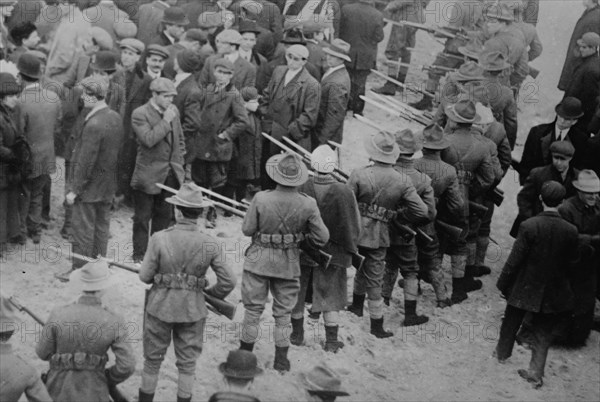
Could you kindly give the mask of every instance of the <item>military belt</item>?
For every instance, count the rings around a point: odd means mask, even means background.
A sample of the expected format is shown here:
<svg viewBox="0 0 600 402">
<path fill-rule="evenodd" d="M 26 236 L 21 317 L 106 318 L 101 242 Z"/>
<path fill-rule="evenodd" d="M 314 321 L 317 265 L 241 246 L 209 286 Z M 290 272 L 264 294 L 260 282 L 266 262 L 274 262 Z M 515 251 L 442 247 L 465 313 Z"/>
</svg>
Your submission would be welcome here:
<svg viewBox="0 0 600 402">
<path fill-rule="evenodd" d="M 106 355 L 102 356 L 83 352 L 72 353 L 54 354 L 51 358 L 49 363 L 50 369 L 59 370 L 80 370 L 99 371 L 103 371 L 108 360 L 108 356 Z"/>
<path fill-rule="evenodd" d="M 253 239 L 255 244 L 263 247 L 270 248 L 286 249 L 298 247 L 298 244 L 305 239 L 304 233 L 290 234 L 259 234 L 261 233 L 255 235 Z"/>
<path fill-rule="evenodd" d="M 374 204 L 358 203 L 358 205 L 361 216 L 366 217 L 383 222 L 383 223 L 387 223 L 393 219 L 397 216 L 397 212 L 388 209 Z"/>
<path fill-rule="evenodd" d="M 156 274 L 154 277 L 154 285 L 159 288 L 178 289 L 191 290 L 199 292 L 205 288 L 207 283 L 206 278 L 182 273 L 177 274 Z"/>
</svg>

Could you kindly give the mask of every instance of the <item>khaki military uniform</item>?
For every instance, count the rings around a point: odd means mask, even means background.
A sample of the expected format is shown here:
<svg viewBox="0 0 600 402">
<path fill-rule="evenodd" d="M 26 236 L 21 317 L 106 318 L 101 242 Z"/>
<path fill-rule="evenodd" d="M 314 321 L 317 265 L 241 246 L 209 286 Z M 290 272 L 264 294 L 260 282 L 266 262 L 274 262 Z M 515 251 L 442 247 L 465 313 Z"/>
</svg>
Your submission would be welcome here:
<svg viewBox="0 0 600 402">
<path fill-rule="evenodd" d="M 51 401 L 52 400 L 38 372 L 29 364 L 19 356 L 14 353 L 10 344 L 6 343 L 0 343 L 0 376 L 2 379 L 0 390 L 0 401 L 5 402 L 17 402 L 24 392 L 28 401 L 36 402 Z"/>
</svg>

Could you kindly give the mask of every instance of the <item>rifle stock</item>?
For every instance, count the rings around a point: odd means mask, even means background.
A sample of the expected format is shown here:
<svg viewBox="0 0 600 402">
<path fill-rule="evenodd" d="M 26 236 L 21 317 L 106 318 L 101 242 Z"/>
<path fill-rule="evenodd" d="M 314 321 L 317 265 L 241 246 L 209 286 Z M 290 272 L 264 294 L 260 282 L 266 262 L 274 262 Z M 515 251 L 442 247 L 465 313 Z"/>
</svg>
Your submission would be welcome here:
<svg viewBox="0 0 600 402">
<path fill-rule="evenodd" d="M 480 217 L 484 216 L 488 211 L 487 207 L 479 203 L 478 203 L 471 200 L 469 202 L 469 209 L 470 213 L 472 213 Z"/>
<path fill-rule="evenodd" d="M 437 229 L 444 232 L 446 234 L 453 240 L 455 241 L 460 239 L 463 233 L 462 229 L 458 227 L 436 219 L 435 224 Z"/>
<path fill-rule="evenodd" d="M 409 242 L 417 235 L 417 232 L 412 229 L 406 225 L 401 224 L 397 220 L 393 219 L 391 222 L 392 227 L 396 230 L 397 234 L 401 236 L 404 240 L 404 241 Z"/>
<path fill-rule="evenodd" d="M 352 253 L 352 266 L 356 268 L 357 271 L 361 269 L 363 262 L 364 264 L 365 257 L 357 253 Z"/>
<path fill-rule="evenodd" d="M 491 194 L 491 198 L 494 203 L 496 206 L 500 206 L 502 203 L 504 199 L 504 191 L 496 187 L 492 190 Z"/>
</svg>

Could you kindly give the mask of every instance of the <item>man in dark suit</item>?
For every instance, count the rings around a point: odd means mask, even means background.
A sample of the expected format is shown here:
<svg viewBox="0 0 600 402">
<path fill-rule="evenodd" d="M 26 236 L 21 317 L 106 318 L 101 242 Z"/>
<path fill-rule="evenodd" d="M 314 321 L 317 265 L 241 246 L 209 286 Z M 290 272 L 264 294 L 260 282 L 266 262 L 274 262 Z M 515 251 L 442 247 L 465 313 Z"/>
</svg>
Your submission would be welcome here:
<svg viewBox="0 0 600 402">
<path fill-rule="evenodd" d="M 143 42 L 146 45 L 150 44 L 151 40 L 160 33 L 159 30 L 161 20 L 162 20 L 165 9 L 176 4 L 178 0 L 168 0 L 164 1 L 156 0 L 151 3 L 141 5 L 136 13 L 131 15 L 132 20 L 138 27 L 136 38 Z"/>
<path fill-rule="evenodd" d="M 577 257 L 577 228 L 560 217 L 557 208 L 562 202 L 566 194 L 565 188 L 559 182 L 549 181 L 542 186 L 541 197 L 544 211 L 539 215 L 524 222 L 520 228 L 519 233 L 497 283 L 497 287 L 508 302 L 500 331 L 500 336 L 494 355 L 502 363 L 511 356 L 517 332 L 527 312 L 533 313 L 532 323 L 535 336 L 529 370 L 518 370 L 519 375 L 538 388 L 542 386 L 542 379 L 548 351 L 554 337 L 553 331 L 564 322 L 568 312 L 573 308 L 574 296 L 570 286 L 570 266 Z"/>
<path fill-rule="evenodd" d="M 83 91 L 81 97 L 84 107 L 90 109 L 85 117 L 80 137 L 74 148 L 71 163 L 71 172 L 66 197 L 66 204 L 73 205 L 72 222 L 73 252 L 93 258 L 106 255 L 109 233 L 111 203 L 117 187 L 116 172 L 118 164 L 118 150 L 123 136 L 123 126 L 121 116 L 109 107 L 105 100 L 108 93 L 109 83 L 108 77 L 94 77 L 84 78 L 79 84 Z M 56 276 L 59 280 L 67 281 L 71 271 Z M 74 259 L 72 269 L 80 268 L 83 264 Z"/>
<path fill-rule="evenodd" d="M 352 61 L 347 64 L 352 84 L 348 108 L 357 114 L 361 114 L 364 108 L 364 103 L 359 96 L 365 94 L 366 81 L 371 69 L 376 67 L 377 50 L 378 44 L 384 39 L 383 26 L 383 14 L 374 7 L 373 0 L 361 0 L 355 3 L 342 6 L 339 38 L 351 44 L 351 51 L 349 55 Z"/>
<path fill-rule="evenodd" d="M 163 46 L 168 46 L 177 42 L 185 30 L 185 28 L 190 22 L 184 11 L 178 7 L 170 7 L 164 10 L 162 19 L 161 21 L 162 31 L 150 40 L 150 44 L 157 44 Z"/>
<path fill-rule="evenodd" d="M 345 67 L 344 61 L 351 62 L 349 55 L 350 45 L 346 42 L 340 39 L 334 39 L 330 47 L 322 49 L 326 55 L 326 61 L 329 68 L 325 73 L 321 81 L 321 100 L 316 125 L 313 131 L 312 140 L 312 148 L 315 149 L 320 145 L 327 144 L 328 139 L 342 144 L 343 139 L 343 128 L 349 97 L 351 86 L 350 77 Z"/>
<path fill-rule="evenodd" d="M 520 178 L 520 183 L 523 185 L 532 169 L 550 164 L 551 162 L 550 145 L 556 141 L 568 141 L 573 145 L 574 149 L 573 159 L 570 164 L 576 168 L 580 168 L 583 159 L 588 138 L 588 135 L 575 126 L 579 118 L 583 116 L 582 105 L 578 99 L 570 97 L 566 97 L 562 102 L 557 105 L 555 109 L 557 116 L 553 122 L 536 126 L 531 129 L 526 140 L 521 160 L 517 168 Z"/>
</svg>

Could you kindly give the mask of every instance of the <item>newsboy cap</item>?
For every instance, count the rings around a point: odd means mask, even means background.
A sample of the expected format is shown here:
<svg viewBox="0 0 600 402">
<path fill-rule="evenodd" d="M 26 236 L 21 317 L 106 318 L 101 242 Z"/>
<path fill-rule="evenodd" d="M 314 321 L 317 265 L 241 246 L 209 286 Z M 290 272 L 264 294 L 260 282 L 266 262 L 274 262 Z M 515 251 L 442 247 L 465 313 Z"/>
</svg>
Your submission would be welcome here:
<svg viewBox="0 0 600 402">
<path fill-rule="evenodd" d="M 162 77 L 160 77 L 153 80 L 150 85 L 150 91 L 168 95 L 176 95 L 177 93 L 174 83 L 169 79 Z"/>
</svg>

